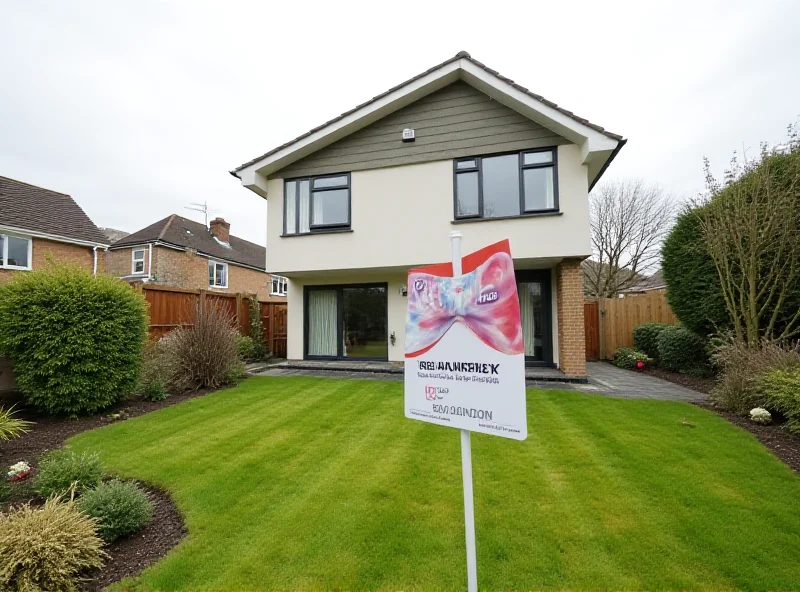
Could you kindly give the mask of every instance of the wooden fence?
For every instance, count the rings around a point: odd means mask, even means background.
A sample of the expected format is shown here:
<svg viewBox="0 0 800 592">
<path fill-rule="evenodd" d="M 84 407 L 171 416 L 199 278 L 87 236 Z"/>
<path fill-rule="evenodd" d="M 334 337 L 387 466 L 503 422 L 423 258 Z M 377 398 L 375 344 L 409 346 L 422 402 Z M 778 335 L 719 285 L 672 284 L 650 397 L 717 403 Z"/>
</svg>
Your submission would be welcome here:
<svg viewBox="0 0 800 592">
<path fill-rule="evenodd" d="M 144 296 L 149 305 L 149 332 L 151 337 L 160 338 L 179 326 L 191 325 L 194 311 L 198 303 L 212 302 L 224 307 L 229 311 L 241 335 L 249 335 L 251 294 L 221 294 L 204 290 L 192 290 L 162 286 L 141 284 L 136 287 Z M 260 309 L 265 341 L 270 351 L 277 357 L 285 357 L 287 344 L 287 303 L 261 302 Z"/>
<path fill-rule="evenodd" d="M 668 305 L 665 291 L 652 291 L 637 295 L 629 295 L 624 298 L 586 299 L 584 307 L 584 318 L 586 333 L 586 342 L 587 360 L 610 359 L 618 347 L 633 347 L 633 329 L 640 324 L 651 322 L 659 322 L 673 325 L 678 324 L 678 320 Z"/>
</svg>

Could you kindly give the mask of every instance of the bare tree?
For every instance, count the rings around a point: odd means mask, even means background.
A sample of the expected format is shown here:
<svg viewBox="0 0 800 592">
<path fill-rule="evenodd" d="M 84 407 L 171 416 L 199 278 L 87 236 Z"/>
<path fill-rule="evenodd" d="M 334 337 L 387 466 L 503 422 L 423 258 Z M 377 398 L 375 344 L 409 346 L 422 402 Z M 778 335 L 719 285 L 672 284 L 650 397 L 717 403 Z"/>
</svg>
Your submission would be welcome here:
<svg viewBox="0 0 800 592">
<path fill-rule="evenodd" d="M 792 294 L 800 279 L 800 142 L 796 128 L 790 127 L 790 144 L 782 151 L 768 153 L 763 145 L 760 160 L 742 165 L 734 159 L 723 184 L 716 181 L 710 171 L 707 159 L 705 164 L 708 193 L 704 207 L 696 208 L 706 245 L 719 275 L 722 292 L 736 338 L 754 347 L 762 337 L 782 339 L 797 335 L 800 331 L 800 311 L 787 310 L 787 303 L 797 296 Z"/>
<path fill-rule="evenodd" d="M 642 273 L 649 270 L 659 261 L 661 244 L 675 219 L 678 202 L 657 185 L 648 183 L 639 178 L 607 182 L 601 185 L 590 194 L 590 218 L 593 258 L 584 265 L 587 293 L 597 297 L 611 297 L 635 284 Z"/>
</svg>

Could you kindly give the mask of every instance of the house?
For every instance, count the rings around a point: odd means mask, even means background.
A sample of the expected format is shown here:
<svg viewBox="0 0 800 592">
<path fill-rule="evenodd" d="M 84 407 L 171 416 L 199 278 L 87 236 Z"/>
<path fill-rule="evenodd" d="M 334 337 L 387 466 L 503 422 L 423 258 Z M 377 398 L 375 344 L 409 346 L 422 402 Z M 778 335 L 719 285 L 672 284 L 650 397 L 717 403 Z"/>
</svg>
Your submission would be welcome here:
<svg viewBox="0 0 800 592">
<path fill-rule="evenodd" d="M 111 243 L 74 200 L 68 195 L 5 177 L 0 176 L 0 283 L 8 280 L 14 273 L 41 268 L 50 260 L 75 264 L 95 272 L 103 270 L 104 259 L 102 251 Z"/>
<path fill-rule="evenodd" d="M 644 294 L 649 292 L 666 291 L 666 285 L 663 276 L 662 270 L 660 269 L 649 276 L 644 276 L 637 282 L 620 293 L 626 296 L 632 296 Z"/>
<path fill-rule="evenodd" d="M 288 358 L 403 360 L 408 268 L 450 260 L 450 231 L 461 230 L 465 254 L 502 239 L 510 239 L 521 304 L 526 360 L 529 364 L 555 366 L 572 375 L 585 375 L 582 261 L 591 254 L 588 193 L 626 141 L 530 91 L 463 52 L 230 172 L 248 188 L 268 201 L 268 267 L 288 279 Z"/>
<path fill-rule="evenodd" d="M 110 273 L 132 283 L 142 282 L 188 289 L 202 289 L 234 293 L 256 293 L 261 301 L 285 301 L 287 282 L 285 278 L 268 274 L 265 269 L 266 251 L 264 247 L 231 235 L 230 224 L 221 218 L 214 219 L 209 226 L 173 214 L 145 228 L 126 236 L 112 244 L 109 250 L 107 267 Z"/>
</svg>

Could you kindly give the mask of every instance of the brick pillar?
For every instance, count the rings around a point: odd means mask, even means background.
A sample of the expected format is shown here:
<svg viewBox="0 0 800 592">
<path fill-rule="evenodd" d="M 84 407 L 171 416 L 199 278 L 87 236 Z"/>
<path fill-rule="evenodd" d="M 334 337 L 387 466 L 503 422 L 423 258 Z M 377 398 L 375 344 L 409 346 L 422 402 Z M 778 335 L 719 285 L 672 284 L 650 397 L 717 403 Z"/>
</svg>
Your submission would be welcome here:
<svg viewBox="0 0 800 592">
<path fill-rule="evenodd" d="M 569 375 L 586 376 L 586 364 L 584 322 L 583 274 L 580 260 L 574 259 L 568 259 L 561 262 L 556 269 L 558 334 L 559 348 L 559 365 L 562 371 Z"/>
</svg>

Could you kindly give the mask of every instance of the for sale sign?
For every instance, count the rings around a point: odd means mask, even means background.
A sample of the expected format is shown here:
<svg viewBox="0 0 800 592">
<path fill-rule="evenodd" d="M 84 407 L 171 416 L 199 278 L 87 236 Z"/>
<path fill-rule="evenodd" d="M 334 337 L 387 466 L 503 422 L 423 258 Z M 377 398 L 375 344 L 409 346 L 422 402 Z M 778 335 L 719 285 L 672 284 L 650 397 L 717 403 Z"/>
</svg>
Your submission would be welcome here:
<svg viewBox="0 0 800 592">
<path fill-rule="evenodd" d="M 453 264 L 442 264 L 410 270 L 408 281 L 408 303 L 405 346 L 405 415 L 409 418 L 446 426 L 521 440 L 527 437 L 524 364 L 524 345 L 516 283 L 508 240 L 487 247 L 462 259 L 462 274 L 453 278 Z"/>
</svg>

